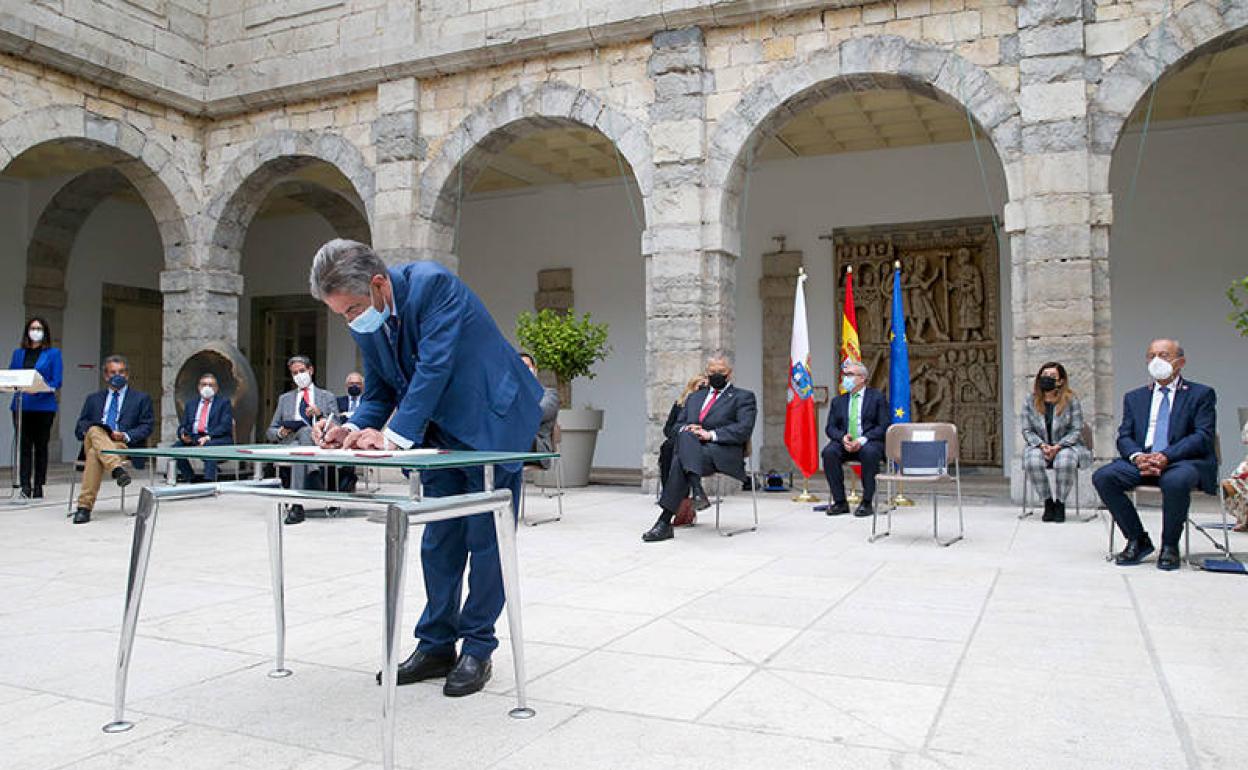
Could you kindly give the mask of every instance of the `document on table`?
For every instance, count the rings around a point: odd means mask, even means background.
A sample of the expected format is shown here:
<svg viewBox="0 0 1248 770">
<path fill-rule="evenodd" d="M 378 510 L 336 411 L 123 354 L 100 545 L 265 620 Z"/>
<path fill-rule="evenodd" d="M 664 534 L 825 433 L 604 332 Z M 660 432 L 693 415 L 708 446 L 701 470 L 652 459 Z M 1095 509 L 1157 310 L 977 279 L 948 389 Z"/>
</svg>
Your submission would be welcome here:
<svg viewBox="0 0 1248 770">
<path fill-rule="evenodd" d="M 414 457 L 436 455 L 443 451 L 435 448 L 422 448 L 403 450 L 350 450 L 312 446 L 300 446 L 296 447 L 280 447 L 249 449 L 241 449 L 237 451 L 263 456 L 279 456 L 317 457 L 327 459 L 369 459 Z"/>
</svg>

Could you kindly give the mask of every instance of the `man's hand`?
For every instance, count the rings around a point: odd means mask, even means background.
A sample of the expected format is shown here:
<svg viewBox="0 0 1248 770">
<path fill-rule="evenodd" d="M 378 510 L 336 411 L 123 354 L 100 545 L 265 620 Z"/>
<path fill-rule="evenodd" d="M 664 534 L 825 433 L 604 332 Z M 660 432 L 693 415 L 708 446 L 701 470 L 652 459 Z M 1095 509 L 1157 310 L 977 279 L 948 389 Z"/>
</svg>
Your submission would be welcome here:
<svg viewBox="0 0 1248 770">
<path fill-rule="evenodd" d="M 184 434 L 180 436 L 181 442 L 186 445 L 191 445 L 193 442 L 192 438 L 188 435 Z"/>
<path fill-rule="evenodd" d="M 111 431 L 111 438 L 115 441 L 125 443 L 125 433 L 118 431 Z"/>
<path fill-rule="evenodd" d="M 386 439 L 384 435 L 380 430 L 369 428 L 349 433 L 342 441 L 342 448 L 346 449 L 369 450 L 384 450 L 394 448 Z"/>
<path fill-rule="evenodd" d="M 319 446 L 323 448 L 338 448 L 344 446 L 346 439 L 351 435 L 351 431 L 344 426 L 336 425 L 321 431 L 319 436 L 316 440 Z"/>
<path fill-rule="evenodd" d="M 694 432 L 701 442 L 709 442 L 713 439 L 712 432 L 705 429 L 700 426 L 697 426 Z"/>
<path fill-rule="evenodd" d="M 854 439 L 849 436 L 849 434 L 845 434 L 841 441 L 844 451 L 852 453 L 857 452 L 861 447 L 863 443 L 863 439 Z"/>
<path fill-rule="evenodd" d="M 292 431 L 283 425 L 282 427 L 280 427 L 278 432 L 279 438 L 285 439 L 290 435 Z"/>
<path fill-rule="evenodd" d="M 319 408 L 314 405 L 308 405 L 306 408 L 306 412 L 310 418 L 318 418 L 322 416 L 322 412 Z"/>
</svg>

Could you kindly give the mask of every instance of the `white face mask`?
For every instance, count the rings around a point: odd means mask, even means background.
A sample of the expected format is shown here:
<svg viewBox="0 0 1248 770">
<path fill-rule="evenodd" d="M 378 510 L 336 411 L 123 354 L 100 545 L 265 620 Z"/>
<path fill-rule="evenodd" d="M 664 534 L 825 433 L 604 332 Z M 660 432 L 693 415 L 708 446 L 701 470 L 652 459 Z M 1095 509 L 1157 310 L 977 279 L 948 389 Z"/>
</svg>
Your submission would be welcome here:
<svg viewBox="0 0 1248 770">
<path fill-rule="evenodd" d="M 211 400 L 215 394 L 215 390 L 210 386 L 206 386 L 201 387 L 199 391 L 201 396 L 204 400 Z"/>
<path fill-rule="evenodd" d="M 1169 362 L 1159 357 L 1155 357 L 1148 362 L 1148 374 L 1156 381 L 1162 381 L 1167 380 L 1174 374 L 1174 366 Z"/>
<path fill-rule="evenodd" d="M 293 380 L 297 387 L 301 389 L 308 388 L 312 383 L 312 377 L 308 372 L 304 371 L 294 375 Z"/>
<path fill-rule="evenodd" d="M 44 333 L 43 329 L 33 328 L 28 331 L 28 336 L 31 341 L 35 343 L 39 343 L 43 341 L 44 337 Z"/>
</svg>

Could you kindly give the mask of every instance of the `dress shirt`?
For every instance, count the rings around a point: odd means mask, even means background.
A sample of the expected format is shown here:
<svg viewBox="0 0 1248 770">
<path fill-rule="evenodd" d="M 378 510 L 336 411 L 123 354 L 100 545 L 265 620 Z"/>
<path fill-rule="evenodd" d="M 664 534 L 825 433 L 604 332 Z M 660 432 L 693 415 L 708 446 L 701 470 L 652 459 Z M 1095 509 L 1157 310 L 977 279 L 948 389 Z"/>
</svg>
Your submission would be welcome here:
<svg viewBox="0 0 1248 770">
<path fill-rule="evenodd" d="M 107 425 L 107 420 L 109 408 L 109 402 L 111 398 L 117 398 L 117 411 L 119 424 L 126 395 L 128 391 L 128 385 L 117 391 L 113 391 L 109 387 L 109 394 L 105 397 L 104 406 L 101 417 L 101 423 Z M 130 439 L 129 434 L 123 431 L 122 434 L 125 438 L 127 444 Z"/>
</svg>

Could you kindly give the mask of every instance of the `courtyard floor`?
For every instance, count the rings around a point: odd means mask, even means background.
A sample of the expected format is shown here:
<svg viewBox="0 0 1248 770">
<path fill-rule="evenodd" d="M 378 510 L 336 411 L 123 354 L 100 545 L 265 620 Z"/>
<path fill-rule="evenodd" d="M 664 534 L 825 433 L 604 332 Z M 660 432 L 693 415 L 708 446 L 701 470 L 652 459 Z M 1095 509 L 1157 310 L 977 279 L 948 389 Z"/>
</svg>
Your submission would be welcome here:
<svg viewBox="0 0 1248 770">
<path fill-rule="evenodd" d="M 870 545 L 867 520 L 825 517 L 784 497 L 763 496 L 759 532 L 718 538 L 708 520 L 659 545 L 639 541 L 656 512 L 649 498 L 624 487 L 592 487 L 568 493 L 564 521 L 521 530 L 519 544 L 533 720 L 509 720 L 514 681 L 505 637 L 486 693 L 462 699 L 444 699 L 437 682 L 399 688 L 398 758 L 404 768 L 902 768 L 1003 768 L 1248 768 L 1248 580 L 1238 576 L 1107 565 L 1105 520 L 1059 525 L 1016 519 L 1017 509 L 974 499 L 966 508 L 966 540 L 944 549 L 932 543 L 927 500 L 895 517 L 894 536 Z M 131 732 L 106 736 L 131 529 L 114 500 L 102 502 L 91 525 L 71 526 L 62 506 L 0 510 L 0 766 L 16 770 L 209 769 L 361 770 L 380 767 L 380 698 L 373 678 L 380 658 L 383 529 L 363 519 L 313 520 L 286 530 L 288 662 L 295 676 L 271 680 L 273 623 L 262 500 L 229 499 L 168 504 L 160 514 L 130 680 Z M 409 577 L 405 627 L 413 624 L 424 602 L 416 565 Z M 748 496 L 728 500 L 724 517 L 739 522 L 748 516 Z M 552 501 L 532 496 L 535 515 L 554 508 Z M 1159 515 L 1152 510 L 1145 518 L 1156 538 Z M 64 487 L 49 487 L 49 497 L 63 500 Z"/>
</svg>

